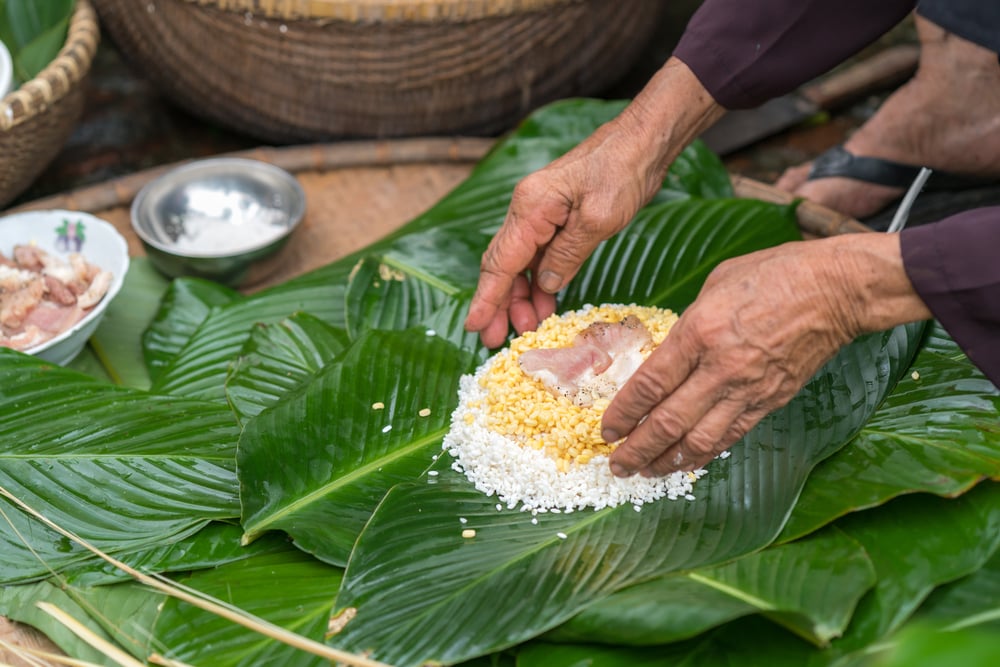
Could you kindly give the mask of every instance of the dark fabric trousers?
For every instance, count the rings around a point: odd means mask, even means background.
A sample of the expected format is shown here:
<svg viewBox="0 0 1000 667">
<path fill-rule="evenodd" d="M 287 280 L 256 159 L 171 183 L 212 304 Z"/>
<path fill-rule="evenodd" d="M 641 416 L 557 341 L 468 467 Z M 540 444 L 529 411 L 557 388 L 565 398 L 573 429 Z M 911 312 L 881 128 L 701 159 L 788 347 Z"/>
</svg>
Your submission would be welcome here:
<svg viewBox="0 0 1000 667">
<path fill-rule="evenodd" d="M 917 5 L 917 11 L 920 15 L 939 26 L 967 40 L 1000 54 L 1000 3 L 995 0 L 920 0 Z"/>
</svg>

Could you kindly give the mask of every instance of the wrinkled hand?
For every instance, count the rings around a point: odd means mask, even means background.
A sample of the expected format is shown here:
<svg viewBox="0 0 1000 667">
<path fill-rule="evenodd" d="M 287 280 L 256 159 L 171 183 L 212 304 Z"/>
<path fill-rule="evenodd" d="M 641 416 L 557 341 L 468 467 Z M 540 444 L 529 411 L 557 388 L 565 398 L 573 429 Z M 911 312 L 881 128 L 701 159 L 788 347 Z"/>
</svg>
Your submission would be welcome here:
<svg viewBox="0 0 1000 667">
<path fill-rule="evenodd" d="M 604 125 L 573 150 L 541 170 L 523 179 L 516 187 L 505 221 L 483 256 L 480 279 L 465 324 L 467 330 L 480 333 L 483 344 L 493 348 L 505 342 L 510 322 L 518 334 L 535 328 L 541 320 L 555 312 L 555 294 L 569 282 L 599 243 L 623 229 L 638 210 L 656 193 L 670 163 L 689 142 L 724 113 L 689 68 L 672 56 L 620 115 Z"/>
<path fill-rule="evenodd" d="M 658 184 L 655 176 L 641 177 L 644 141 L 617 120 L 604 126 L 567 154 L 519 182 L 515 189 L 504 223 L 484 254 L 479 282 L 466 322 L 466 329 L 479 332 L 485 345 L 495 347 L 503 343 L 508 333 L 508 319 L 518 334 L 533 329 L 555 310 L 555 294 L 573 277 L 598 244 L 624 228 L 636 212 L 652 195 Z"/>
<path fill-rule="evenodd" d="M 602 435 L 609 443 L 628 436 L 610 457 L 611 472 L 622 477 L 638 472 L 651 477 L 701 467 L 745 435 L 763 416 L 787 403 L 827 360 L 857 335 L 928 317 L 929 312 L 913 291 L 901 263 L 897 235 L 867 234 L 816 241 L 791 243 L 724 262 L 711 273 L 695 302 L 685 311 L 668 336 L 619 392 L 603 416 Z"/>
</svg>

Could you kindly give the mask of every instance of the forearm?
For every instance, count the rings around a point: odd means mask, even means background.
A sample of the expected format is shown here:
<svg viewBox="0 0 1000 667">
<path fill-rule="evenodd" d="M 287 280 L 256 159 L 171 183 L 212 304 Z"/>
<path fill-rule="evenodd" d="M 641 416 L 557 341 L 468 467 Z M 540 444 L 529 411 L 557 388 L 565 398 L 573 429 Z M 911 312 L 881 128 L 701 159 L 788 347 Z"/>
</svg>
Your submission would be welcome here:
<svg viewBox="0 0 1000 667">
<path fill-rule="evenodd" d="M 914 8 L 915 0 L 838 0 L 761 0 L 751 3 L 740 0 L 706 0 L 692 18 L 673 54 L 687 64 L 714 98 L 728 109 L 755 107 L 767 100 L 790 91 L 830 69 L 872 42 L 904 18 Z"/>
<path fill-rule="evenodd" d="M 635 97 L 632 102 L 612 124 L 617 137 L 623 138 L 622 150 L 632 152 L 637 174 L 643 179 L 647 197 L 651 197 L 659 188 L 671 163 L 689 143 L 717 120 L 725 112 L 686 65 L 676 58 L 670 58 Z"/>
<path fill-rule="evenodd" d="M 912 283 L 904 267 L 899 234 L 870 233 L 839 236 L 825 240 L 831 247 L 834 271 L 830 279 L 840 284 L 830 284 L 830 291 L 839 301 L 834 311 L 843 313 L 853 333 L 857 334 L 884 330 L 897 325 L 931 318 L 932 314 Z"/>
</svg>

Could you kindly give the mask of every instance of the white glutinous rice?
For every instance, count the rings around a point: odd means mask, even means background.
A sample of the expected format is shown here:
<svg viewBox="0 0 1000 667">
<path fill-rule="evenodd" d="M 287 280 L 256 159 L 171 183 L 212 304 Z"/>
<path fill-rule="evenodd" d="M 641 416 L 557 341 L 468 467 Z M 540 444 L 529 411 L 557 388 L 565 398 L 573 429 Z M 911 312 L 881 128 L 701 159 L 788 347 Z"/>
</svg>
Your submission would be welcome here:
<svg viewBox="0 0 1000 667">
<path fill-rule="evenodd" d="M 707 471 L 679 472 L 663 477 L 649 478 L 638 475 L 626 478 L 615 477 L 609 470 L 608 455 L 615 448 L 599 439 L 600 418 L 609 401 L 597 401 L 590 407 L 579 407 L 564 396 L 555 396 L 540 381 L 518 370 L 517 356 L 528 349 L 570 346 L 576 334 L 594 322 L 620 321 L 628 315 L 637 315 L 649 329 L 655 346 L 664 339 L 677 316 L 667 310 L 636 306 L 602 305 L 547 318 L 535 332 L 528 332 L 486 361 L 474 374 L 461 377 L 458 406 L 451 416 L 451 427 L 442 446 L 454 459 L 452 468 L 464 474 L 484 495 L 495 496 L 505 506 L 533 512 L 565 512 L 588 508 L 599 509 L 628 503 L 638 511 L 645 504 L 664 498 L 672 500 L 691 498 L 694 484 Z M 572 422 L 565 430 L 561 418 Z"/>
</svg>

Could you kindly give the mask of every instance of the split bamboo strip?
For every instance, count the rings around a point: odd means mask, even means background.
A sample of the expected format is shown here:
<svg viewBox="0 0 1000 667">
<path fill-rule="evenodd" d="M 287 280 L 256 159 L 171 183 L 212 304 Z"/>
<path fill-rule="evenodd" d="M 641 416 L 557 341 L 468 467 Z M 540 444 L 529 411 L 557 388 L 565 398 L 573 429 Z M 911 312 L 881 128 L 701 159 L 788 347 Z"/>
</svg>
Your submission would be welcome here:
<svg viewBox="0 0 1000 667">
<path fill-rule="evenodd" d="M 350 667 L 392 667 L 383 663 L 336 649 L 291 632 L 281 627 L 246 612 L 229 607 L 204 595 L 195 595 L 155 577 L 143 573 L 107 554 L 74 533 L 60 526 L 27 504 L 4 487 L 0 485 L 0 494 L 43 524 L 149 587 L 280 642 L 326 659 L 343 663 Z M 41 601 L 38 606 L 53 607 Z M 48 608 L 42 608 L 49 614 Z"/>
<path fill-rule="evenodd" d="M 48 602 L 38 601 L 35 606 L 54 618 L 92 647 L 99 651 L 107 657 L 123 667 L 145 667 L 145 665 L 109 642 L 96 634 L 69 614 L 57 606 Z"/>
</svg>

